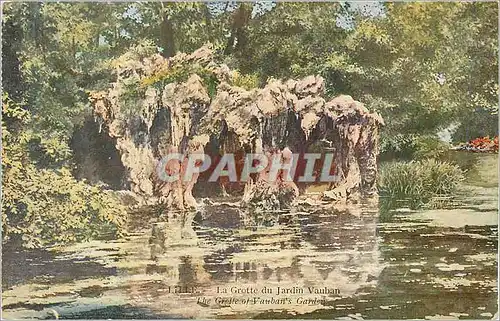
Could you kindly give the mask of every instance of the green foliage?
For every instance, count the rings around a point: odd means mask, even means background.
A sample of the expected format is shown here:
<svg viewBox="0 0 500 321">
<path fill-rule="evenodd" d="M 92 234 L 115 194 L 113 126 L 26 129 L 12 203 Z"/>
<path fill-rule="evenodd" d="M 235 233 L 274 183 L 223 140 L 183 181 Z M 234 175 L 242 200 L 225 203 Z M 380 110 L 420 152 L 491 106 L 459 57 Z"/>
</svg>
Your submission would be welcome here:
<svg viewBox="0 0 500 321">
<path fill-rule="evenodd" d="M 217 92 L 217 87 L 219 83 L 219 81 L 216 77 L 215 75 L 205 75 L 203 79 L 204 84 L 207 89 L 208 94 L 211 99 L 212 99 L 216 96 Z"/>
<path fill-rule="evenodd" d="M 186 52 L 192 52 L 208 42 L 212 43 L 217 48 L 222 47 L 226 40 L 226 36 L 230 31 L 231 15 L 235 8 L 231 3 L 214 3 L 210 4 L 201 2 L 142 2 L 140 3 L 129 3 L 124 15 L 125 30 L 131 39 L 151 39 L 158 47 L 160 52 L 165 55 L 172 56 L 167 53 Z M 166 34 L 168 30 L 172 37 L 168 39 Z"/>
<path fill-rule="evenodd" d="M 2 122 L 3 145 L 2 154 L 2 233 L 3 241 L 15 241 L 28 248 L 92 238 L 99 236 L 104 232 L 117 235 L 125 224 L 126 210 L 118 201 L 97 187 L 76 181 L 67 167 L 58 167 L 54 169 L 40 167 L 59 162 L 61 157 L 65 158 L 68 154 L 67 148 L 60 150 L 60 146 L 68 146 L 52 138 L 48 140 L 29 129 L 31 122 L 31 115 L 4 95 L 3 99 Z M 34 158 L 31 152 L 34 148 L 38 151 Z M 46 163 L 40 164 L 45 159 Z"/>
<path fill-rule="evenodd" d="M 269 77 L 279 78 L 300 77 L 312 74 L 320 74 L 326 77 L 329 84 L 328 90 L 338 92 L 342 90 L 340 82 L 334 75 L 330 76 L 326 71 L 326 64 L 333 59 L 344 56 L 341 51 L 347 31 L 336 24 L 336 18 L 344 11 L 339 3 L 293 3 L 279 2 L 271 9 L 249 20 L 245 30 L 244 44 L 240 42 L 234 55 L 237 59 L 239 69 L 246 74 L 257 73 L 260 77 L 261 82 L 265 82 Z"/>
<path fill-rule="evenodd" d="M 80 121 L 88 110 L 88 100 L 85 90 L 98 89 L 112 81 L 107 62 L 113 55 L 118 53 L 124 48 L 114 45 L 118 41 L 107 37 L 118 25 L 117 12 L 124 6 L 93 3 L 27 3 L 13 2 L 3 5 L 5 15 L 1 18 L 4 31 L 3 44 L 9 48 L 8 65 L 3 66 L 3 74 L 21 75 L 18 79 L 10 81 L 10 88 L 6 89 L 16 101 L 28 107 L 33 116 L 31 125 L 47 135 L 68 137 L 71 133 L 75 122 Z M 23 97 L 18 97 L 16 92 Z M 16 59 L 19 63 L 16 67 Z"/>
<path fill-rule="evenodd" d="M 442 141 L 437 137 L 429 135 L 423 135 L 417 137 L 414 141 L 415 150 L 412 156 L 416 159 L 426 159 L 428 158 L 439 159 L 448 151 L 450 146 L 446 143 Z"/>
<path fill-rule="evenodd" d="M 430 202 L 435 198 L 441 196 L 449 196 L 456 192 L 459 184 L 464 178 L 464 173 L 458 166 L 428 158 L 427 160 L 404 162 L 392 162 L 384 164 L 381 168 L 379 180 L 379 190 L 382 197 L 392 200 L 404 200 L 410 208 L 418 208 Z"/>
<path fill-rule="evenodd" d="M 388 135 L 384 132 L 382 132 L 380 142 L 380 149 L 381 153 L 380 158 L 383 160 L 390 160 L 395 158 L 402 159 L 411 159 L 412 156 L 415 150 L 414 147 L 414 143 L 415 137 L 412 135 L 398 134 L 392 135 Z"/>
<path fill-rule="evenodd" d="M 283 78 L 320 74 L 326 79 L 326 89 L 329 95 L 348 94 L 365 103 L 369 108 L 380 112 L 386 121 L 384 136 L 433 134 L 455 123 L 466 123 L 476 115 L 476 110 L 485 110 L 486 114 L 471 124 L 462 136 L 470 132 L 481 132 L 485 121 L 492 125 L 487 134 L 495 135 L 498 84 L 497 5 L 493 3 L 386 3 L 378 4 L 378 13 L 363 10 L 353 4 L 331 3 L 144 3 L 115 4 L 95 3 L 10 3 L 5 6 L 4 26 L 13 26 L 22 37 L 7 36 L 13 51 L 19 52 L 27 105 L 37 114 L 37 123 L 47 130 L 67 133 L 88 107 L 85 90 L 97 89 L 112 81 L 109 61 L 146 42 L 149 53 L 191 52 L 210 41 L 232 68 L 239 70 L 244 77 L 235 81 L 247 89 L 263 83 L 270 77 Z M 163 80 L 167 82 L 185 78 L 187 70 L 168 70 L 148 80 L 153 83 Z"/>
<path fill-rule="evenodd" d="M 498 78 L 497 39 L 497 4 L 481 3 L 386 3 L 386 19 L 367 19 L 357 16 L 356 27 L 349 36 L 349 55 L 355 64 L 361 66 L 362 72 L 351 74 L 353 94 L 370 105 L 374 105 L 388 121 L 386 129 L 388 136 L 401 133 L 414 134 L 435 134 L 435 131 L 446 127 L 470 111 L 480 108 L 490 108 L 497 105 Z"/>
<path fill-rule="evenodd" d="M 498 110 L 489 110 L 485 108 L 477 108 L 476 110 L 472 110 L 461 115 L 458 121 L 460 124 L 454 131 L 452 138 L 455 143 L 463 143 L 479 137 L 491 136 L 490 137 L 498 136 L 499 131 Z"/>
<path fill-rule="evenodd" d="M 195 64 L 184 66 L 178 65 L 170 66 L 166 65 L 162 70 L 152 75 L 141 80 L 140 86 L 144 88 L 148 86 L 158 86 L 163 88 L 166 84 L 176 82 L 178 83 L 186 81 L 191 75 L 196 74 L 203 79 L 209 79 L 213 77 L 213 72 L 206 68 Z"/>
<path fill-rule="evenodd" d="M 241 87 L 245 89 L 250 90 L 259 87 L 259 77 L 256 73 L 250 74 L 241 74 L 240 72 L 236 71 L 231 75 L 231 84 L 235 86 Z"/>
<path fill-rule="evenodd" d="M 417 159 L 417 160 L 430 158 L 441 159 L 449 149 L 450 145 L 442 141 L 436 136 L 432 135 L 396 134 L 398 135 L 388 136 L 382 135 L 381 140 L 381 147 L 382 159 L 392 159 L 396 158 L 401 159 Z"/>
</svg>

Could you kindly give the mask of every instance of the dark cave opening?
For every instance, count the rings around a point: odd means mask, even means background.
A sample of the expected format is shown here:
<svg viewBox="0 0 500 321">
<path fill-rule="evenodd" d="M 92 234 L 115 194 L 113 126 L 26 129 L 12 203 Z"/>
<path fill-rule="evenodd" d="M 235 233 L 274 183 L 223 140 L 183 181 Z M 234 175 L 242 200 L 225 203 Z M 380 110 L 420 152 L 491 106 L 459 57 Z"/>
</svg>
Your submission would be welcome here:
<svg viewBox="0 0 500 321">
<path fill-rule="evenodd" d="M 113 138 L 109 137 L 106 130 L 101 129 L 98 122 L 93 119 L 95 118 L 88 116 L 80 126 L 76 127 L 70 141 L 70 148 L 72 148 L 75 165 L 73 173 L 77 179 L 85 179 L 92 184 L 103 183 L 112 190 L 128 189 L 126 179 L 126 170 L 121 161 L 120 155 L 116 147 L 116 143 Z"/>
</svg>

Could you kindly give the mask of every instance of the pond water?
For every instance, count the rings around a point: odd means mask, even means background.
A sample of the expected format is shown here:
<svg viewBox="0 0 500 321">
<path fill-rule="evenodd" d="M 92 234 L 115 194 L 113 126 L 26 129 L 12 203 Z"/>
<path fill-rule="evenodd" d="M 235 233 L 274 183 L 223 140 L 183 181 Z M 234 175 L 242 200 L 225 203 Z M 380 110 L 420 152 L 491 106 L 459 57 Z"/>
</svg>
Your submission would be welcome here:
<svg viewBox="0 0 500 321">
<path fill-rule="evenodd" d="M 403 208 L 380 214 L 376 204 L 365 204 L 333 209 L 310 207 L 287 213 L 272 213 L 263 218 L 253 219 L 228 205 L 206 206 L 204 213 L 165 213 L 153 220 L 147 215 L 133 218 L 132 231 L 126 238 L 110 241 L 93 241 L 47 251 L 26 252 L 3 248 L 3 318 L 83 318 L 88 319 L 133 318 L 286 318 L 402 319 L 406 318 L 491 319 L 497 310 L 498 189 L 494 186 L 477 184 L 468 186 L 459 202 L 446 209 L 430 209 L 414 211 Z"/>
</svg>

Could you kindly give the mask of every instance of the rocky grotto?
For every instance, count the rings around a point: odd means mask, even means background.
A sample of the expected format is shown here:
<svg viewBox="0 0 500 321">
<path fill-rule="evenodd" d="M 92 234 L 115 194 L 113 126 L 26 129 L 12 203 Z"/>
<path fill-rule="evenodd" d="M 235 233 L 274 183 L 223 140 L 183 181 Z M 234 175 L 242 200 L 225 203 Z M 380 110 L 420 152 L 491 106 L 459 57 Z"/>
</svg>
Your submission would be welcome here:
<svg viewBox="0 0 500 321">
<path fill-rule="evenodd" d="M 279 155 L 284 162 L 288 162 L 292 152 L 301 155 L 308 152 L 333 153 L 334 172 L 342 179 L 331 184 L 316 198 L 333 203 L 349 202 L 363 196 L 376 196 L 377 157 L 378 153 L 378 130 L 384 120 L 376 113 L 372 113 L 361 103 L 346 95 L 327 100 L 324 81 L 320 76 L 310 76 L 297 80 L 270 80 L 262 87 L 248 90 L 238 86 L 237 73 L 218 61 L 209 44 L 190 54 L 180 53 L 168 60 L 159 55 L 143 57 L 137 53 L 129 52 L 114 62 L 116 79 L 107 90 L 89 93 L 94 114 L 80 133 L 80 140 L 88 141 L 85 148 L 78 153 L 80 164 L 94 164 L 99 157 L 101 169 L 92 171 L 92 175 L 112 172 L 113 188 L 123 190 L 140 204 L 163 204 L 168 208 L 183 210 L 197 207 L 199 203 L 193 196 L 213 196 L 217 193 L 238 195 L 242 206 L 276 209 L 288 208 L 299 202 L 307 184 L 279 179 L 269 182 L 267 170 L 250 176 L 246 182 L 232 183 L 220 179 L 216 184 L 208 182 L 207 178 L 216 163 L 206 172 L 194 175 L 190 181 L 166 182 L 158 179 L 154 168 L 166 153 L 180 153 L 186 156 L 205 153 L 216 159 L 227 153 L 236 154 L 236 166 L 241 166 L 245 153 L 260 153 L 271 156 Z M 182 173 L 187 162 L 175 162 L 168 170 Z M 295 178 L 304 172 L 305 161 L 299 158 Z M 82 165 L 80 176 L 88 174 Z M 102 158 L 114 160 L 112 164 Z M 95 178 L 105 181 L 105 176 Z"/>
</svg>

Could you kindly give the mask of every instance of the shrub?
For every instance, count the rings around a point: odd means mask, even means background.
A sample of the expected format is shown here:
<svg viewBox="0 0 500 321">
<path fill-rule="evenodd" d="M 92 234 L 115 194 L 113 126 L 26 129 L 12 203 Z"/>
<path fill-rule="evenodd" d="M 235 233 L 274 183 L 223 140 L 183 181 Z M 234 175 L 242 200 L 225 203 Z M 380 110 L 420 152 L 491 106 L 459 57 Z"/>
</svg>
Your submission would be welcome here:
<svg viewBox="0 0 500 321">
<path fill-rule="evenodd" d="M 411 159 L 414 151 L 414 136 L 410 135 L 397 134 L 393 135 L 387 134 L 382 131 L 380 139 L 380 143 L 381 159 L 392 159 L 396 158 L 401 159 Z"/>
<path fill-rule="evenodd" d="M 381 140 L 381 157 L 384 159 L 392 159 L 396 158 L 403 159 L 417 159 L 417 160 L 430 158 L 439 159 L 443 157 L 449 149 L 450 145 L 442 141 L 437 137 L 433 135 L 417 135 L 411 134 L 407 135 L 399 134 L 394 136 L 382 135 Z"/>
<path fill-rule="evenodd" d="M 126 217 L 126 210 L 116 199 L 99 188 L 76 180 L 66 166 L 56 167 L 67 154 L 67 146 L 63 140 L 48 139 L 33 130 L 28 129 L 30 124 L 30 114 L 4 96 L 2 115 L 2 133 L 3 139 L 2 162 L 2 237 L 4 242 L 10 241 L 27 248 L 32 248 L 93 238 L 101 236 L 105 233 L 115 236 L 121 233 Z M 40 163 L 40 158 L 46 161 Z"/>
<path fill-rule="evenodd" d="M 428 135 L 418 136 L 414 139 L 413 144 L 414 149 L 413 156 L 416 159 L 425 159 L 430 158 L 439 159 L 449 150 L 450 146 L 446 143 L 442 141 L 437 137 Z"/>
<path fill-rule="evenodd" d="M 235 86 L 241 87 L 247 90 L 251 90 L 258 87 L 259 85 L 259 78 L 257 74 L 241 74 L 241 73 L 237 71 L 233 71 L 231 75 L 231 84 Z"/>
<path fill-rule="evenodd" d="M 100 237 L 106 235 L 115 236 L 119 234 L 125 222 L 126 209 L 114 198 L 98 188 L 75 180 L 68 169 L 54 170 L 38 170 L 31 166 L 22 168 L 10 169 L 5 172 L 3 178 L 3 194 L 2 211 L 3 215 L 2 228 L 3 241 L 18 241 L 23 247 L 32 248 L 52 244 L 58 244 Z"/>
<path fill-rule="evenodd" d="M 394 162 L 383 165 L 380 172 L 379 183 L 379 189 L 381 196 L 385 197 L 391 200 L 403 200 L 412 208 L 417 208 L 429 203 L 436 197 L 450 195 L 456 191 L 459 184 L 464 178 L 464 174 L 458 166 L 432 159 L 407 162 Z"/>
</svg>

